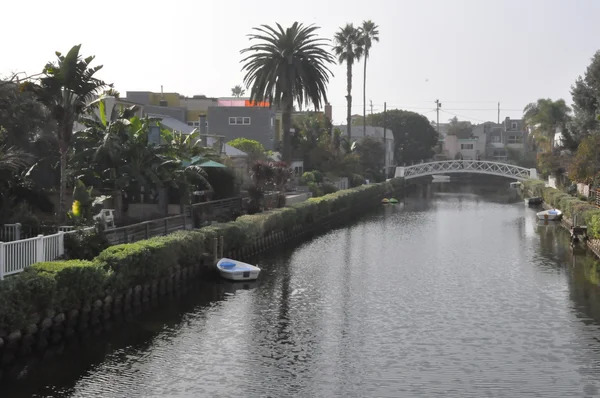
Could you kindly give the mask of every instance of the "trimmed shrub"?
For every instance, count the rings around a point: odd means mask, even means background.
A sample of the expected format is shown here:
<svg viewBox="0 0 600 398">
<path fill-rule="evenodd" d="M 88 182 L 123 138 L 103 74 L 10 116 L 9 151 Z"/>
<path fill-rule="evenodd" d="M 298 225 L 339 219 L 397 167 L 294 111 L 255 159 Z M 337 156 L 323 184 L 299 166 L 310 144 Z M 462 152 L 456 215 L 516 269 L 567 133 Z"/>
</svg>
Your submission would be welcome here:
<svg viewBox="0 0 600 398">
<path fill-rule="evenodd" d="M 108 275 L 106 271 L 95 263 L 90 261 L 82 260 L 71 260 L 67 261 L 62 261 L 44 262 L 34 264 L 29 268 L 41 275 L 53 277 L 56 283 L 54 298 L 55 303 L 60 310 L 64 309 L 79 308 L 81 304 L 86 301 L 90 302 L 100 297 L 103 293 Z"/>
<path fill-rule="evenodd" d="M 76 232 L 69 233 L 64 235 L 65 259 L 75 259 L 92 260 L 100 254 L 104 250 L 109 247 L 109 243 L 104 233 L 96 230 L 90 231 L 77 230 Z"/>
<path fill-rule="evenodd" d="M 164 237 L 157 237 L 138 242 L 113 246 L 103 251 L 96 260 L 105 270 L 112 273 L 109 280 L 110 287 L 117 290 L 121 290 L 150 282 L 155 279 L 166 277 L 179 267 L 179 250 L 180 243 L 177 237 L 166 236 Z"/>
<path fill-rule="evenodd" d="M 0 283 L 0 328 L 5 327 L 12 329 L 18 329 L 24 327 L 31 322 L 29 317 L 35 314 L 42 314 L 45 310 L 54 308 L 55 303 L 56 281 L 52 275 L 45 273 L 37 273 L 31 267 L 20 273 L 20 274 L 8 277 Z"/>
</svg>

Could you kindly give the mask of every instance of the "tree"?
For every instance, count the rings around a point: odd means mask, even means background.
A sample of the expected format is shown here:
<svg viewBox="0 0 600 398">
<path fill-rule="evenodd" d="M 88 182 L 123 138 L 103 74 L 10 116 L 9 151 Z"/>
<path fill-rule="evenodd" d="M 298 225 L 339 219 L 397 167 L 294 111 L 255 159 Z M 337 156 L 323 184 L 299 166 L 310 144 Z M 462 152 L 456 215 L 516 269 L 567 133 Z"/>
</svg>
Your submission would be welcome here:
<svg viewBox="0 0 600 398">
<path fill-rule="evenodd" d="M 333 49 L 335 54 L 338 58 L 340 64 L 346 63 L 347 69 L 347 131 L 348 139 L 351 140 L 351 136 L 352 90 L 352 68 L 354 63 L 360 60 L 364 53 L 364 41 L 361 31 L 353 26 L 350 22 L 343 27 L 334 35 L 334 45 Z"/>
<path fill-rule="evenodd" d="M 366 89 L 367 67 L 367 62 L 373 42 L 379 42 L 379 34 L 378 27 L 375 23 L 370 20 L 362 22 L 361 32 L 363 37 L 364 45 L 364 70 L 363 93 L 363 135 L 366 135 Z"/>
<path fill-rule="evenodd" d="M 66 56 L 56 51 L 57 59 L 55 63 L 50 62 L 46 64 L 38 84 L 31 81 L 24 83 L 22 87 L 25 91 L 30 91 L 34 93 L 38 101 L 47 107 L 56 124 L 55 134 L 57 139 L 60 155 L 60 184 L 59 221 L 63 221 L 66 215 L 67 163 L 67 158 L 73 133 L 74 124 L 86 110 L 87 104 L 99 90 L 106 86 L 105 82 L 93 77 L 103 66 L 89 67 L 94 58 L 93 56 L 82 59 L 79 52 L 82 45 L 76 45 L 71 48 Z"/>
<path fill-rule="evenodd" d="M 233 96 L 237 98 L 241 97 L 245 95 L 245 89 L 243 89 L 241 85 L 235 85 L 231 90 L 232 97 Z"/>
<path fill-rule="evenodd" d="M 248 155 L 247 161 L 249 162 L 249 165 L 254 163 L 259 160 L 265 160 L 266 156 L 266 150 L 262 144 L 258 141 L 240 137 L 228 142 L 227 145 L 238 149 Z"/>
<path fill-rule="evenodd" d="M 554 101 L 550 99 L 538 99 L 535 103 L 531 103 L 525 106 L 523 113 L 523 117 L 527 126 L 532 129 L 536 142 L 542 146 L 546 151 L 550 151 L 553 145 L 555 132 L 558 128 L 564 131 L 570 118 L 571 109 L 566 105 L 565 101 L 561 99 Z"/>
<path fill-rule="evenodd" d="M 459 139 L 467 139 L 472 137 L 472 129 L 473 127 L 470 121 L 459 121 L 456 116 L 449 120 L 448 132 L 446 133 L 449 135 L 455 135 Z"/>
<path fill-rule="evenodd" d="M 369 124 L 375 126 L 384 127 L 385 120 L 385 126 L 393 132 L 395 156 L 397 164 L 408 164 L 429 159 L 435 154 L 434 148 L 438 142 L 438 135 L 436 131 L 429 122 L 426 117 L 417 113 L 408 111 L 395 109 L 387 111 L 386 120 L 383 113 L 379 113 L 368 116 Z"/>
<path fill-rule="evenodd" d="M 595 134 L 585 137 L 580 143 L 576 153 L 568 167 L 568 172 L 569 178 L 573 181 L 589 184 L 593 182 L 595 177 L 600 171 L 600 153 L 597 148 L 600 148 L 600 135 Z"/>
<path fill-rule="evenodd" d="M 326 86 L 331 75 L 328 65 L 335 61 L 325 46 L 326 39 L 319 38 L 316 33 L 318 27 L 313 25 L 305 26 L 300 23 L 296 22 L 290 27 L 284 30 L 279 23 L 276 29 L 266 25 L 254 29 L 257 33 L 249 34 L 250 40 L 257 43 L 241 51 L 242 54 L 251 53 L 241 61 L 246 72 L 244 84 L 251 89 L 251 100 L 260 102 L 268 100 L 282 110 L 283 138 L 283 160 L 289 163 L 291 159 L 291 116 L 295 100 L 300 104 L 313 104 L 315 110 L 319 110 L 323 103 L 327 103 Z"/>
<path fill-rule="evenodd" d="M 357 146 L 356 151 L 358 155 L 362 171 L 362 174 L 368 177 L 374 176 L 381 173 L 382 168 L 384 167 L 385 151 L 384 145 L 380 139 L 373 137 L 364 137 Z"/>
<path fill-rule="evenodd" d="M 567 136 L 573 143 L 578 144 L 586 137 L 592 134 L 600 133 L 600 123 L 597 117 L 600 111 L 600 51 L 596 51 L 583 77 L 579 76 L 575 83 L 571 88 L 574 115 L 568 126 Z"/>
</svg>

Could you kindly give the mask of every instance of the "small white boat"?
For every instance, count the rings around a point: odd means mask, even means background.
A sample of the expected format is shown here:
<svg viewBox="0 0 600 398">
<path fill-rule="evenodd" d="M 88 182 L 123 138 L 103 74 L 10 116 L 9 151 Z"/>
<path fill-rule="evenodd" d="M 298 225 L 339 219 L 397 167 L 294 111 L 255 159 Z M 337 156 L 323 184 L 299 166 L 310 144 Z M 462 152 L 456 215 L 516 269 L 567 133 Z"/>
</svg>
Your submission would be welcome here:
<svg viewBox="0 0 600 398">
<path fill-rule="evenodd" d="M 555 221 L 560 220 L 562 216 L 562 212 L 560 210 L 556 209 L 550 209 L 552 210 L 548 210 L 542 211 L 537 213 L 537 216 L 538 220 L 542 220 Z"/>
<path fill-rule="evenodd" d="M 216 266 L 219 271 L 221 276 L 226 279 L 234 281 L 251 281 L 257 279 L 261 270 L 261 269 L 255 266 L 238 261 L 226 258 L 222 258 L 217 264 Z"/>
<path fill-rule="evenodd" d="M 516 181 L 518 182 L 511 182 L 510 185 L 511 188 L 520 188 L 522 184 L 521 183 L 521 182 Z"/>
</svg>

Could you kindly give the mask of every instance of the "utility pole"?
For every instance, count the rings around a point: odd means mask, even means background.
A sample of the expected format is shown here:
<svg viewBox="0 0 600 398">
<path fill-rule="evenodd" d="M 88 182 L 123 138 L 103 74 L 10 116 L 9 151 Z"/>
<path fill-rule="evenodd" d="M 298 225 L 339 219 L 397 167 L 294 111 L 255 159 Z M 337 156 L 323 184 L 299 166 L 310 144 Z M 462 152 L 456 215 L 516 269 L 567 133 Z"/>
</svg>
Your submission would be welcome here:
<svg viewBox="0 0 600 398">
<path fill-rule="evenodd" d="M 388 153 L 387 144 L 387 111 L 386 102 L 384 102 L 384 118 L 383 122 L 384 134 L 383 136 L 384 140 L 384 150 L 385 148 L 384 157 L 384 167 L 386 175 L 386 179 L 387 177 L 387 163 L 388 165 L 387 158 L 387 151 Z"/>
<path fill-rule="evenodd" d="M 498 111 L 497 109 L 498 114 L 497 118 L 498 118 L 497 124 L 500 124 L 500 102 L 498 102 Z"/>
<path fill-rule="evenodd" d="M 442 103 L 438 100 L 440 99 L 436 99 L 435 103 L 436 103 L 437 122 L 437 132 L 439 135 L 439 110 L 442 106 Z"/>
<path fill-rule="evenodd" d="M 373 115 L 373 104 L 371 99 L 370 102 L 370 114 Z"/>
</svg>

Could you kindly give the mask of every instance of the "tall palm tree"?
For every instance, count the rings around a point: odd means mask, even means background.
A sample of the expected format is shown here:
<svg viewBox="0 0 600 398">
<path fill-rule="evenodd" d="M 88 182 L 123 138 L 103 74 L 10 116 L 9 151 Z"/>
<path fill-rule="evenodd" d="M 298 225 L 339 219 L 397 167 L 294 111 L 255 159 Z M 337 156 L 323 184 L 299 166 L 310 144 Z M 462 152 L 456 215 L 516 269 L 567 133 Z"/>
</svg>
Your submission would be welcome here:
<svg viewBox="0 0 600 398">
<path fill-rule="evenodd" d="M 352 87 L 352 68 L 354 63 L 360 60 L 364 53 L 364 42 L 361 30 L 355 27 L 350 23 L 343 27 L 335 34 L 334 39 L 335 44 L 333 48 L 334 52 L 338 58 L 339 63 L 341 64 L 345 62 L 347 66 L 347 131 L 348 139 L 351 140 L 351 133 Z"/>
<path fill-rule="evenodd" d="M 327 66 L 335 61 L 325 46 L 326 39 L 318 37 L 316 33 L 318 27 L 313 25 L 306 26 L 295 21 L 292 26 L 285 29 L 278 23 L 275 28 L 265 25 L 253 29 L 258 33 L 249 34 L 250 40 L 257 43 L 241 51 L 242 54 L 251 53 L 241 61 L 246 72 L 244 80 L 245 85 L 251 88 L 251 101 L 270 101 L 278 108 L 282 110 L 283 138 L 282 160 L 289 163 L 291 159 L 291 116 L 293 109 L 294 101 L 308 106 L 311 102 L 318 111 L 323 103 L 327 103 L 326 86 L 332 73 Z"/>
<path fill-rule="evenodd" d="M 231 90 L 232 96 L 239 98 L 240 97 L 244 96 L 245 92 L 245 88 L 244 90 L 241 85 L 235 85 Z"/>
<path fill-rule="evenodd" d="M 367 21 L 363 21 L 361 29 L 363 39 L 364 43 L 364 70 L 363 93 L 363 136 L 367 135 L 366 134 L 366 89 L 367 67 L 367 61 L 369 57 L 370 50 L 372 46 L 373 42 L 379 42 L 379 34 L 378 27 L 375 23 L 370 20 Z"/>
<path fill-rule="evenodd" d="M 82 58 L 79 53 L 81 45 L 77 45 L 72 47 L 66 55 L 56 52 L 57 59 L 56 63 L 48 62 L 37 85 L 31 81 L 24 83 L 22 88 L 27 91 L 32 91 L 36 96 L 38 101 L 47 107 L 56 123 L 56 129 L 55 133 L 59 148 L 60 156 L 60 187 L 59 220 L 63 221 L 66 216 L 67 159 L 73 133 L 73 125 L 85 111 L 88 103 L 106 84 L 93 76 L 103 67 L 101 66 L 89 67 L 93 60 L 93 56 Z"/>
<path fill-rule="evenodd" d="M 536 141 L 546 147 L 546 150 L 551 150 L 555 133 L 557 128 L 564 130 L 567 123 L 570 119 L 570 115 L 571 111 L 570 107 L 566 105 L 565 101 L 561 99 L 554 101 L 550 99 L 539 99 L 534 103 L 530 103 L 524 108 L 523 117 L 526 123 L 533 131 L 536 137 Z"/>
</svg>

